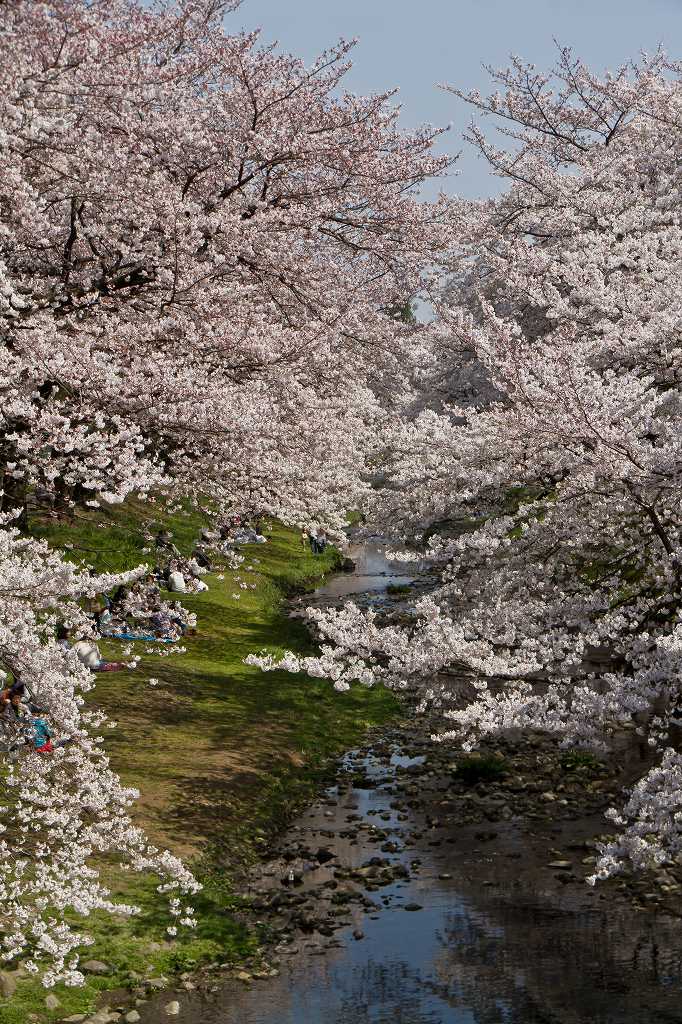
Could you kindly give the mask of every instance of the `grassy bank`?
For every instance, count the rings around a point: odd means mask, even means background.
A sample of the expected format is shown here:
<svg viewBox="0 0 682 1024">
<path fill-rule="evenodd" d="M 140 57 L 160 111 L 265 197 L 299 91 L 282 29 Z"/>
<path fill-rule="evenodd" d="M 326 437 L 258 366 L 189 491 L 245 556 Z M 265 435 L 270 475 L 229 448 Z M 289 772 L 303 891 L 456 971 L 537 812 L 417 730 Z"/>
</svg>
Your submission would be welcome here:
<svg viewBox="0 0 682 1024">
<path fill-rule="evenodd" d="M 198 635 L 184 639 L 186 653 L 169 657 L 146 653 L 147 644 L 134 644 L 142 659 L 136 672 L 99 675 L 92 699 L 119 723 L 106 742 L 114 766 L 126 782 L 142 790 L 135 817 L 153 839 L 183 856 L 196 870 L 206 889 L 195 902 L 200 922 L 196 934 L 166 942 L 164 905 L 155 892 L 154 879 L 130 877 L 109 864 L 104 870 L 116 895 L 143 908 L 132 920 L 104 915 L 86 923 L 96 942 L 83 957 L 100 959 L 113 968 L 109 977 L 91 979 L 83 990 L 54 990 L 62 1005 L 52 1013 L 45 1010 L 45 993 L 34 981 L 22 981 L 12 1001 L 0 1005 L 1 1024 L 23 1024 L 32 1012 L 47 1021 L 92 1009 L 99 990 L 128 984 L 132 973 L 158 975 L 208 960 L 233 961 L 253 951 L 257 939 L 234 919 L 239 900 L 232 895 L 232 879 L 266 848 L 268 839 L 318 788 L 330 757 L 357 742 L 371 726 L 385 721 L 397 712 L 394 698 L 382 690 L 355 689 L 348 694 L 335 694 L 329 683 L 281 672 L 265 674 L 242 663 L 247 654 L 261 649 L 306 651 L 311 646 L 301 622 L 287 618 L 282 606 L 284 595 L 315 586 L 338 563 L 336 551 L 315 557 L 301 545 L 298 533 L 273 523 L 269 543 L 241 549 L 247 557 L 241 569 L 207 577 L 209 592 L 182 597 L 183 604 L 198 615 Z M 121 570 L 146 559 L 140 525 L 145 519 L 172 529 L 177 546 L 188 553 L 203 521 L 196 514 L 167 516 L 155 507 L 131 504 L 64 523 L 36 522 L 31 531 L 103 570 Z M 256 588 L 240 589 L 235 574 Z M 160 680 L 154 688 L 147 683 L 149 676 Z M 114 643 L 102 649 L 114 655 Z"/>
</svg>

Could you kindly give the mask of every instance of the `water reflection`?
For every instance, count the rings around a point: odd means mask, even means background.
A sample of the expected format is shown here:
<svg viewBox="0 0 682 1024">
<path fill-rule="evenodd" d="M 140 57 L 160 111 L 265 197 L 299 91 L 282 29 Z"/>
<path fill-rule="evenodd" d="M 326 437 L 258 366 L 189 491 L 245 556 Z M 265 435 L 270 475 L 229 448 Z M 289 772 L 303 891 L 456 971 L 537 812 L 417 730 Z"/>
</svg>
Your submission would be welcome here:
<svg viewBox="0 0 682 1024">
<path fill-rule="evenodd" d="M 363 917 L 357 908 L 349 912 L 354 924 L 331 941 L 312 935 L 281 959 L 281 976 L 245 989 L 230 981 L 211 1003 L 196 997 L 184 1002 L 179 1020 L 196 1024 L 478 1024 L 664 1024 L 682 1021 L 682 932 L 678 920 L 635 913 L 629 907 L 615 908 L 583 885 L 550 888 L 528 874 L 514 877 L 500 865 L 499 881 L 492 886 L 484 884 L 499 862 L 491 856 L 465 863 L 447 842 L 432 848 L 425 833 L 421 841 L 396 856 L 408 865 L 418 856 L 422 867 L 406 882 L 397 882 L 370 895 L 388 906 Z M 357 865 L 378 851 L 368 836 L 379 812 L 385 813 L 391 798 L 380 786 L 342 794 L 330 820 L 329 801 L 312 808 L 295 829 L 295 836 L 313 844 L 322 836 L 344 865 Z M 416 821 L 400 822 L 394 814 L 379 823 L 392 837 L 403 838 Z M 363 816 L 356 843 L 338 834 L 347 829 L 348 812 Z M 144 1022 L 163 1022 L 166 997 L 144 1015 Z M 376 778 L 381 762 L 372 758 L 363 762 Z M 355 942 L 349 931 L 361 923 L 365 938 Z M 383 762 L 383 773 L 395 771 L 396 754 Z M 320 869 L 306 881 L 309 886 L 324 879 Z M 524 840 L 510 832 L 507 849 Z M 413 912 L 404 908 L 415 903 L 423 909 Z"/>
<path fill-rule="evenodd" d="M 678 919 L 636 912 L 627 905 L 614 905 L 583 885 L 549 885 L 543 875 L 524 868 L 525 833 L 511 825 L 497 845 L 497 857 L 457 843 L 457 824 L 434 834 L 415 811 L 399 815 L 389 805 L 396 776 L 421 760 L 394 750 L 390 756 L 345 759 L 345 768 L 362 767 L 373 785 L 339 793 L 335 788 L 294 826 L 291 837 L 334 850 L 337 864 L 355 868 L 378 851 L 371 834 L 376 825 L 402 848 L 393 858 L 410 866 L 410 877 L 369 894 L 385 908 L 362 916 L 357 906 L 347 912 L 353 923 L 330 940 L 318 934 L 280 951 L 281 975 L 246 988 L 229 979 L 210 1000 L 195 993 L 182 995 L 179 1024 L 650 1024 L 682 1024 L 682 929 Z M 318 591 L 318 596 L 331 599 L 362 591 L 384 589 L 389 581 L 408 581 L 403 563 L 388 563 L 379 541 L 350 552 L 357 563 L 357 574 L 336 577 Z M 167 1024 L 167 992 L 141 1012 L 143 1024 Z M 333 867 L 309 872 L 303 889 L 333 879 Z M 359 817 L 357 833 L 348 834 L 351 814 Z M 364 938 L 356 942 L 350 932 L 361 923 Z M 573 838 L 580 838 L 580 822 L 571 823 Z M 276 870 L 270 884 L 280 885 Z M 582 826 L 594 834 L 595 823 Z"/>
<path fill-rule="evenodd" d="M 419 563 L 407 563 L 386 558 L 387 542 L 377 539 L 358 544 L 350 544 L 348 555 L 355 562 L 356 567 L 353 573 L 335 575 L 315 591 L 314 599 L 323 598 L 330 601 L 353 595 L 384 591 L 388 585 L 407 585 L 413 581 L 420 568 Z"/>
<path fill-rule="evenodd" d="M 630 1024 L 682 1020 L 679 993 L 681 971 L 679 947 L 680 933 L 678 922 L 639 918 L 631 912 L 571 913 L 519 903 L 495 908 L 495 928 L 482 937 L 479 920 L 472 919 L 468 911 L 449 914 L 436 969 L 442 983 L 457 994 L 458 1001 L 471 1006 L 477 1024 L 552 1022 L 559 1024 Z"/>
</svg>

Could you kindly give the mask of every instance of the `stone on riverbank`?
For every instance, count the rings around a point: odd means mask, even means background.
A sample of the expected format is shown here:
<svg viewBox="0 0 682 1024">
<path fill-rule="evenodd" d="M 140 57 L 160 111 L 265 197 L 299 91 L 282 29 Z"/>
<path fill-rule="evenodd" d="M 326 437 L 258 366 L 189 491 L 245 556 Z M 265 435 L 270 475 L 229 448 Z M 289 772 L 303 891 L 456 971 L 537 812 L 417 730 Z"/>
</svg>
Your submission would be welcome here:
<svg viewBox="0 0 682 1024">
<path fill-rule="evenodd" d="M 16 991 L 17 985 L 17 980 L 14 973 L 0 971 L 0 994 L 4 1000 L 12 998 Z"/>
<path fill-rule="evenodd" d="M 81 968 L 86 974 L 101 975 L 105 975 L 111 973 L 111 966 L 99 960 L 92 959 L 81 964 Z"/>
</svg>

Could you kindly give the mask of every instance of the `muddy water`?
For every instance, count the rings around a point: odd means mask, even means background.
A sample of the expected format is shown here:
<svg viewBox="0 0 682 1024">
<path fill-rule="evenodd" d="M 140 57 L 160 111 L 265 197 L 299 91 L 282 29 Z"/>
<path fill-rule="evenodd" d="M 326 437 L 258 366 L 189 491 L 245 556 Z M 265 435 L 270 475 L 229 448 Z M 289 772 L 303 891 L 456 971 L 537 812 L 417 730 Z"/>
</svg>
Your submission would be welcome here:
<svg viewBox="0 0 682 1024">
<path fill-rule="evenodd" d="M 371 748 L 347 754 L 338 781 L 287 833 L 280 853 L 253 881 L 253 893 L 267 905 L 295 907 L 309 919 L 302 929 L 281 917 L 278 943 L 265 955 L 272 976 L 248 982 L 225 978 L 209 985 L 214 991 L 165 993 L 140 1011 L 144 1024 L 166 1022 L 169 1000 L 179 1000 L 181 1024 L 465 1024 L 659 1024 L 682 1021 L 682 928 L 677 917 L 641 910 L 584 884 L 585 867 L 577 876 L 551 867 L 551 848 L 583 851 L 569 855 L 579 864 L 587 848 L 580 845 L 603 828 L 603 819 L 578 813 L 559 821 L 550 816 L 513 817 L 482 829 L 480 824 L 434 821 L 440 778 L 418 779 L 436 788 L 432 807 L 409 798 L 429 741 L 410 728 L 394 731 Z M 376 549 L 358 571 L 386 582 L 393 572 Z M 323 849 L 332 857 L 322 865 L 316 853 Z"/>
</svg>

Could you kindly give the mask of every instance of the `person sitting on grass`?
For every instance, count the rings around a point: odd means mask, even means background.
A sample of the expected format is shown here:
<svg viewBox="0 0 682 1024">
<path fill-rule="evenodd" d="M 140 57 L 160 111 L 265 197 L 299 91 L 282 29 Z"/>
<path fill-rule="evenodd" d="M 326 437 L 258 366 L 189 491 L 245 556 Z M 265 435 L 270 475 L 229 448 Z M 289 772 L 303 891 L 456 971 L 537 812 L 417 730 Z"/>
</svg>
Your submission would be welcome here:
<svg viewBox="0 0 682 1024">
<path fill-rule="evenodd" d="M 148 602 L 157 601 L 160 596 L 160 590 L 156 570 L 149 573 L 136 584 L 136 589 L 143 594 Z"/>
<path fill-rule="evenodd" d="M 235 530 L 232 536 L 233 542 L 238 545 L 258 543 L 267 543 L 267 539 L 256 531 L 252 526 L 244 526 Z"/>
<path fill-rule="evenodd" d="M 202 570 L 211 571 L 211 562 L 207 554 L 205 544 L 198 542 L 195 546 L 190 558 L 193 559 Z"/>
<path fill-rule="evenodd" d="M 53 740 L 54 734 L 47 722 L 43 717 L 34 716 L 30 719 L 26 731 L 26 737 L 25 742 L 31 746 L 34 752 L 43 753 L 52 753 L 56 748 L 63 747 L 72 742 L 72 737 L 67 737 L 57 740 Z"/>
<path fill-rule="evenodd" d="M 168 576 L 168 590 L 177 593 L 195 593 L 209 590 L 207 584 L 199 577 L 204 572 L 197 564 L 190 561 L 180 559 L 170 562 Z"/>
<path fill-rule="evenodd" d="M 196 616 L 187 612 L 187 610 L 177 601 L 171 604 L 169 609 L 170 621 L 180 628 L 182 635 L 188 634 L 192 635 L 196 635 Z"/>
<path fill-rule="evenodd" d="M 173 534 L 169 531 L 160 528 L 155 538 L 155 545 L 158 551 L 165 551 L 174 555 L 179 555 L 180 553 L 177 547 L 172 541 Z"/>
<path fill-rule="evenodd" d="M 168 588 L 171 592 L 182 593 L 187 593 L 187 584 L 184 576 L 180 569 L 179 563 L 174 562 L 169 566 L 168 579 Z"/>
<path fill-rule="evenodd" d="M 7 713 L 11 710 L 17 718 L 21 717 L 22 702 L 25 692 L 25 685 L 22 681 L 15 677 L 14 682 L 0 691 L 0 714 Z"/>
<path fill-rule="evenodd" d="M 121 618 L 119 622 L 115 624 L 115 628 L 109 632 L 115 634 L 125 632 L 129 622 L 146 618 L 149 613 L 149 609 L 153 607 L 159 599 L 160 593 L 155 577 L 150 573 L 136 582 L 126 593 L 118 606 Z"/>
<path fill-rule="evenodd" d="M 171 617 L 161 604 L 157 604 L 153 609 L 149 620 L 154 633 L 158 636 L 164 638 L 177 638 L 178 634 Z"/>
<path fill-rule="evenodd" d="M 110 608 L 105 606 L 101 611 L 96 612 L 94 618 L 97 629 L 100 635 L 104 637 L 109 636 L 117 631 L 118 625 Z"/>
<path fill-rule="evenodd" d="M 152 580 L 156 587 L 165 589 L 167 587 L 168 579 L 168 569 L 158 564 L 156 564 L 150 575 L 151 575 Z"/>
<path fill-rule="evenodd" d="M 106 595 L 102 595 L 105 606 L 112 614 L 125 615 L 126 603 L 129 597 L 131 588 L 125 585 L 121 584 L 115 590 L 111 599 L 108 599 Z"/>
<path fill-rule="evenodd" d="M 186 563 L 187 572 L 192 579 L 198 579 L 209 571 L 192 556 Z"/>
<path fill-rule="evenodd" d="M 59 646 L 65 651 L 71 650 L 71 644 L 69 638 L 69 632 L 66 626 L 61 624 L 56 627 L 56 639 Z"/>
<path fill-rule="evenodd" d="M 119 671 L 124 670 L 129 667 L 125 662 L 119 661 L 108 661 L 102 658 L 99 650 L 96 644 L 92 640 L 82 639 L 75 643 L 72 648 L 81 663 L 87 668 L 94 672 L 102 672 Z"/>
</svg>

